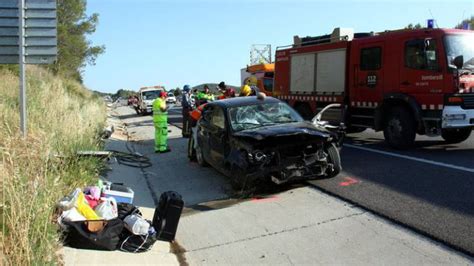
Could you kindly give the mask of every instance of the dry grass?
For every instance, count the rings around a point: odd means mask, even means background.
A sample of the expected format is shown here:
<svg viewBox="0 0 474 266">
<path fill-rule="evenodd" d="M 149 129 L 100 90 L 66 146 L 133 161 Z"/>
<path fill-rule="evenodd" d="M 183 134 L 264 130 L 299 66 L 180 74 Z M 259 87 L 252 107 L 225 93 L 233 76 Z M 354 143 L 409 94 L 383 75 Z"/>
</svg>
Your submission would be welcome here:
<svg viewBox="0 0 474 266">
<path fill-rule="evenodd" d="M 4 265 L 30 265 L 57 264 L 60 260 L 56 251 L 60 245 L 56 226 L 53 222 L 54 205 L 63 195 L 75 188 L 91 181 L 97 176 L 99 162 L 93 159 L 80 160 L 72 156 L 77 149 L 98 149 L 100 145 L 97 136 L 105 120 L 105 105 L 78 83 L 60 79 L 39 68 L 31 67 L 28 71 L 28 90 L 27 94 L 28 104 L 28 135 L 26 139 L 22 139 L 19 133 L 19 114 L 18 77 L 5 70 L 0 70 L 0 179 L 3 184 L 1 193 L 2 197 L 1 214 L 2 231 L 0 237 L 3 252 L 0 256 Z M 68 160 L 57 158 L 58 154 L 70 156 Z"/>
</svg>

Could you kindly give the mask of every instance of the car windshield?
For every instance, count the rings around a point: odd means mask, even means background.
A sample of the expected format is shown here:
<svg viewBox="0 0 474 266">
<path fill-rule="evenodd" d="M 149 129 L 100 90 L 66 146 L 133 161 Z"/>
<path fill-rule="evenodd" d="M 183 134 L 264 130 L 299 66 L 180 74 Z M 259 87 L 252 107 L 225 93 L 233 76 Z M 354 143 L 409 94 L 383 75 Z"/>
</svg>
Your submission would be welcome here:
<svg viewBox="0 0 474 266">
<path fill-rule="evenodd" d="M 250 105 L 229 108 L 229 114 L 232 130 L 238 131 L 272 125 L 279 124 L 297 122 L 303 121 L 302 117 L 299 114 L 286 104 L 276 102 L 278 103 L 269 103 Z"/>
<path fill-rule="evenodd" d="M 474 69 L 474 34 L 465 34 L 461 35 L 447 35 L 445 38 L 445 45 L 448 65 L 454 69 L 456 68 L 453 63 L 454 58 L 462 55 L 464 58 L 464 64 L 463 68 L 470 69 Z"/>
<path fill-rule="evenodd" d="M 161 91 L 144 91 L 146 92 L 142 92 L 143 98 L 145 100 L 153 100 L 159 97 L 159 95 Z"/>
</svg>

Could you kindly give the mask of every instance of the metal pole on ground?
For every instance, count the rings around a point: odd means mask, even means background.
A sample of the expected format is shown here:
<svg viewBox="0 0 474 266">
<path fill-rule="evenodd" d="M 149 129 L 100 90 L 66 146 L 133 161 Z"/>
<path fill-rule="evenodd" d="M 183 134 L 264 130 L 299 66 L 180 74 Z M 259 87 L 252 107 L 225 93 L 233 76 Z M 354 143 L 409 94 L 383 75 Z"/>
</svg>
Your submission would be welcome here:
<svg viewBox="0 0 474 266">
<path fill-rule="evenodd" d="M 27 132 L 27 125 L 26 120 L 27 122 L 26 103 L 26 86 L 25 73 L 26 69 L 25 64 L 25 8 L 25 0 L 19 0 L 19 60 L 19 78 L 20 100 L 20 128 L 22 136 L 26 138 Z"/>
</svg>

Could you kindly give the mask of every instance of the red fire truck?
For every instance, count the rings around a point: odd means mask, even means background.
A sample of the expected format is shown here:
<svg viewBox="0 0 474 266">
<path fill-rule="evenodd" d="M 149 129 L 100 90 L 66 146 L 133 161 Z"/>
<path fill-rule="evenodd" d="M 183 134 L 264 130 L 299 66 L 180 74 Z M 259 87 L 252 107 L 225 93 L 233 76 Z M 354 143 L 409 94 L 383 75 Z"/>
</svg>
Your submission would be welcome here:
<svg viewBox="0 0 474 266">
<path fill-rule="evenodd" d="M 474 31 L 449 29 L 428 29 L 388 31 L 379 33 L 355 33 L 350 29 L 336 28 L 331 34 L 314 37 L 294 37 L 294 44 L 277 48 L 276 54 L 274 86 L 273 96 L 286 101 L 308 119 L 320 109 L 331 103 L 341 103 L 343 107 L 343 119 L 350 130 L 354 131 L 372 128 L 377 131 L 383 131 L 386 141 L 394 148 L 406 148 L 413 145 L 416 134 L 435 136 L 441 135 L 446 141 L 453 143 L 464 141 L 468 138 L 474 126 Z"/>
</svg>

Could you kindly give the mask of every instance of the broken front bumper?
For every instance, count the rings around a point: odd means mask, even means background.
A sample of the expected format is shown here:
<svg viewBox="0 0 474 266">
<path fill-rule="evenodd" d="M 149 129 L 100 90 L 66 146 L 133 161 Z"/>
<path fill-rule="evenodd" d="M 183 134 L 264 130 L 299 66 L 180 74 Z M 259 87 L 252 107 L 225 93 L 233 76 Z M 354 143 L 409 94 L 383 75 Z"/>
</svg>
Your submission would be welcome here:
<svg viewBox="0 0 474 266">
<path fill-rule="evenodd" d="M 296 181 L 313 179 L 326 173 L 329 166 L 327 162 L 327 157 L 325 153 L 319 150 L 317 153 L 306 155 L 286 157 L 281 157 L 280 153 L 275 153 L 272 158 L 267 158 L 266 162 L 261 162 L 261 164 L 251 164 L 247 169 L 247 176 L 252 179 L 260 179 L 271 178 L 272 181 L 277 184 L 282 184 L 291 181 Z"/>
</svg>

